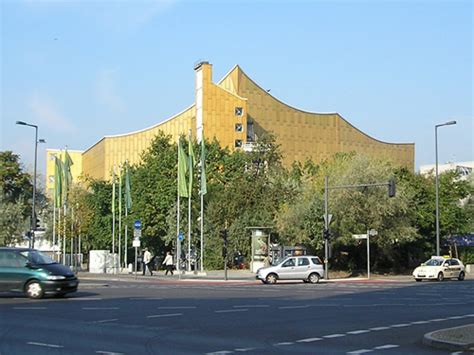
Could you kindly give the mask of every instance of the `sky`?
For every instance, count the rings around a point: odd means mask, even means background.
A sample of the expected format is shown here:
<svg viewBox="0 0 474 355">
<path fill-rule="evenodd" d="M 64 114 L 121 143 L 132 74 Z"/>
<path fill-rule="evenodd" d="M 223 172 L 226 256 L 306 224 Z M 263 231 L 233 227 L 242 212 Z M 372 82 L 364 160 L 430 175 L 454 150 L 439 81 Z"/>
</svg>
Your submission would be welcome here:
<svg viewBox="0 0 474 355">
<path fill-rule="evenodd" d="M 297 108 L 313 112 L 338 112 L 353 125 L 376 139 L 393 143 L 415 143 L 415 167 L 435 162 L 435 125 L 456 119 L 457 125 L 438 128 L 439 162 L 474 160 L 473 85 L 473 2 L 469 0 L 425 1 L 350 0 L 344 1 L 261 0 L 229 1 L 72 0 L 64 1 L 0 0 L 1 21 L 0 46 L 0 151 L 10 150 L 19 155 L 26 170 L 32 171 L 35 139 L 34 128 L 16 125 L 18 120 L 38 125 L 39 137 L 47 142 L 38 146 L 38 172 L 44 175 L 46 148 L 85 150 L 107 135 L 122 134 L 150 127 L 187 108 L 194 100 L 194 63 L 203 59 L 213 64 L 213 79 L 216 83 L 237 63 L 253 80 L 277 98 Z"/>
</svg>

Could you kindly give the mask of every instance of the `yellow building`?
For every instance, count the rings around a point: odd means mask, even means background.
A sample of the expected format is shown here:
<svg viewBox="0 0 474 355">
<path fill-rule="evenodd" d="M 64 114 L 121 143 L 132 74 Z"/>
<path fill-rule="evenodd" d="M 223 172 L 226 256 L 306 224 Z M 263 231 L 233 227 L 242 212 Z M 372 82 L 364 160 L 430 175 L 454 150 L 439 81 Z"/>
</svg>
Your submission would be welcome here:
<svg viewBox="0 0 474 355">
<path fill-rule="evenodd" d="M 138 131 L 120 135 L 106 136 L 84 152 L 77 152 L 81 157 L 77 159 L 80 163 L 74 166 L 73 175 L 77 177 L 82 174 L 99 179 L 110 179 L 113 166 L 118 166 L 127 160 L 132 164 L 139 162 L 141 153 L 150 146 L 152 139 L 160 130 L 176 139 L 181 134 L 187 135 L 190 129 L 199 142 L 204 131 L 207 139 L 217 138 L 222 145 L 235 149 L 249 150 L 264 132 L 274 133 L 281 148 L 285 165 L 290 165 L 294 160 L 303 161 L 309 158 L 319 162 L 339 152 L 359 152 L 375 158 L 385 158 L 414 171 L 414 143 L 387 143 L 373 138 L 357 129 L 337 113 L 317 113 L 307 112 L 290 106 L 275 98 L 246 75 L 239 66 L 235 66 L 219 83 L 212 82 L 212 65 L 207 62 L 200 62 L 195 67 L 195 102 L 189 107 L 172 117 L 154 126 Z M 54 165 L 50 164 L 49 156 L 58 150 L 48 150 L 47 170 L 48 182 L 47 187 L 51 188 L 50 180 L 54 173 Z"/>
</svg>

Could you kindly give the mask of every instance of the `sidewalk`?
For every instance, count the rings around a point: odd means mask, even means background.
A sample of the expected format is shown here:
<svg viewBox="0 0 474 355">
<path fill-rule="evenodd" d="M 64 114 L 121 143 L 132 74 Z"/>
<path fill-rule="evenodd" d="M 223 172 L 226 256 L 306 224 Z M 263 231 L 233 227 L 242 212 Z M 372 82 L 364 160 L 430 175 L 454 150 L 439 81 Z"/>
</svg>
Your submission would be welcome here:
<svg viewBox="0 0 474 355">
<path fill-rule="evenodd" d="M 461 351 L 474 350 L 474 324 L 470 324 L 466 325 L 452 328 L 442 329 L 425 334 L 422 342 L 426 345 L 437 348 L 453 351 Z"/>
</svg>

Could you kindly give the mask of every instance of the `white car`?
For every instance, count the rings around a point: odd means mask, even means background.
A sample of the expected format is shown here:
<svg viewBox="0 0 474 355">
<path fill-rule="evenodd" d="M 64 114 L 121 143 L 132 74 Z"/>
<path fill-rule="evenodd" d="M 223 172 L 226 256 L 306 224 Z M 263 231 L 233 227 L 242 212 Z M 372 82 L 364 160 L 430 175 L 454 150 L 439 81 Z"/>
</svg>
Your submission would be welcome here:
<svg viewBox="0 0 474 355">
<path fill-rule="evenodd" d="M 465 279 L 465 268 L 463 264 L 459 259 L 453 258 L 449 258 L 434 256 L 433 257 L 424 263 L 423 263 L 413 271 L 413 276 L 417 282 L 424 280 L 422 279 L 443 281 L 446 278 L 456 278 L 461 281 Z"/>
<path fill-rule="evenodd" d="M 301 280 L 305 282 L 318 283 L 324 274 L 324 269 L 320 258 L 316 256 L 309 256 L 306 255 L 302 256 L 292 256 L 286 258 L 276 265 L 258 269 L 255 277 L 265 283 L 273 284 L 280 280 Z"/>
</svg>

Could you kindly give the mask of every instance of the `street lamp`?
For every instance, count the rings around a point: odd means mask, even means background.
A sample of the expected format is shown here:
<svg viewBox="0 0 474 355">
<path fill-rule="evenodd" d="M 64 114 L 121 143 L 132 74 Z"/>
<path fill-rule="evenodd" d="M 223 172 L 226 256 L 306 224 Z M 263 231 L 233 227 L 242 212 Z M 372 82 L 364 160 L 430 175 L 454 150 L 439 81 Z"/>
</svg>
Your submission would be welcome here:
<svg viewBox="0 0 474 355">
<path fill-rule="evenodd" d="M 438 164 L 438 150 L 437 131 L 438 127 L 446 126 L 451 125 L 455 125 L 457 121 L 451 121 L 436 125 L 435 126 L 435 173 L 436 177 L 435 179 L 436 201 L 436 255 L 439 256 L 440 254 L 440 247 L 439 226 L 439 187 Z"/>
<path fill-rule="evenodd" d="M 36 202 L 36 184 L 37 172 L 36 174 L 37 168 L 37 149 L 38 143 L 45 143 L 45 139 L 40 139 L 38 142 L 38 126 L 36 125 L 30 124 L 23 121 L 16 121 L 16 124 L 21 125 L 27 126 L 35 128 L 35 142 L 34 165 L 33 187 L 32 206 L 32 213 L 30 227 L 31 235 L 31 239 L 30 243 L 32 248 L 34 248 L 35 236 L 34 232 L 36 228 L 36 214 L 35 210 Z"/>
</svg>

